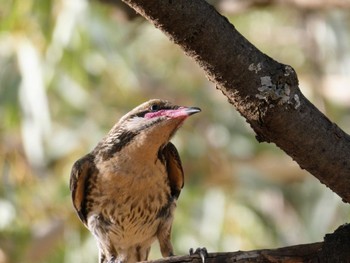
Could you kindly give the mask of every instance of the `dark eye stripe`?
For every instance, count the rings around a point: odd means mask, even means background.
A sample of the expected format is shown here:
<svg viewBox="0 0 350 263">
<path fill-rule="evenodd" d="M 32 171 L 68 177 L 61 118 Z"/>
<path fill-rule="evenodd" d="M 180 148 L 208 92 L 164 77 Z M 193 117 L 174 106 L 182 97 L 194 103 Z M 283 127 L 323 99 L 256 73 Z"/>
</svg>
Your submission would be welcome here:
<svg viewBox="0 0 350 263">
<path fill-rule="evenodd" d="M 147 112 L 148 114 L 149 110 L 145 110 L 145 111 L 140 112 L 136 114 L 130 116 L 130 118 L 137 117 L 144 117 Z"/>
</svg>

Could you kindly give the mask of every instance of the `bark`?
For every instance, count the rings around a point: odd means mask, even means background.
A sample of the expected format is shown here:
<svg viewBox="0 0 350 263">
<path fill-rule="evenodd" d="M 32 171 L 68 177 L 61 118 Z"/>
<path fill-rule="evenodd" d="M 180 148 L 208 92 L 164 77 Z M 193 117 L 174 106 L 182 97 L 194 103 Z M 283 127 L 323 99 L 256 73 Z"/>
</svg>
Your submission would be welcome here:
<svg viewBox="0 0 350 263">
<path fill-rule="evenodd" d="M 275 5 L 291 7 L 297 8 L 300 10 L 304 10 L 315 11 L 337 8 L 350 8 L 350 2 L 341 0 L 240 0 L 236 1 L 226 0 L 218 0 L 219 4 L 222 10 L 230 13 L 234 13 L 246 10 L 248 8 L 260 6 L 264 6 Z"/>
<path fill-rule="evenodd" d="M 209 253 L 205 259 L 205 263 L 237 262 L 235 263 L 244 262 L 274 263 L 278 262 L 299 263 L 319 263 L 330 262 L 334 263 L 341 262 L 349 262 L 350 256 L 350 225 L 343 225 L 336 230 L 333 234 L 327 234 L 323 242 L 313 243 L 275 249 L 268 249 L 249 251 L 244 251 L 220 253 Z M 181 256 L 149 261 L 151 263 L 176 263 L 185 262 L 202 263 L 201 259 L 199 255 L 185 256 Z"/>
<path fill-rule="evenodd" d="M 299 88 L 297 76 L 292 67 L 279 63 L 260 51 L 243 37 L 227 19 L 219 14 L 213 7 L 203 0 L 122 0 L 125 2 L 167 35 L 171 40 L 182 48 L 186 54 L 194 59 L 202 68 L 207 76 L 228 99 L 231 104 L 244 116 L 255 132 L 259 142 L 273 142 L 293 158 L 302 168 L 307 170 L 334 191 L 346 202 L 350 202 L 350 162 L 348 158 L 350 154 L 350 137 L 332 122 L 304 97 Z"/>
<path fill-rule="evenodd" d="M 234 0 L 236 1 L 228 0 L 210 0 L 209 2 L 221 11 L 232 14 L 245 12 L 246 10 L 257 7 L 265 7 L 274 5 L 296 8 L 300 10 L 309 11 L 316 11 L 334 9 L 346 9 L 350 8 L 350 1 L 338 0 Z M 99 0 L 99 1 L 112 4 L 120 9 L 124 13 L 126 18 L 131 20 L 136 18 L 140 16 L 131 8 L 127 5 L 120 1 L 112 0 Z"/>
</svg>

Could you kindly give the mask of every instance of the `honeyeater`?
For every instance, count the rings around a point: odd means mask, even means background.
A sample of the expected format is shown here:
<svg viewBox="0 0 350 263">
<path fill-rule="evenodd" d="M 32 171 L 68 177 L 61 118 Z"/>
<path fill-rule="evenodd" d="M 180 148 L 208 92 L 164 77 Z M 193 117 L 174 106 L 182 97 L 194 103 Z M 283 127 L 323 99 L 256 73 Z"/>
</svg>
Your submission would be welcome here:
<svg viewBox="0 0 350 263">
<path fill-rule="evenodd" d="M 99 250 L 99 263 L 130 263 L 147 260 L 151 244 L 158 239 L 162 256 L 166 257 L 174 255 L 171 239 L 171 231 L 177 199 L 184 184 L 184 173 L 179 155 L 175 147 L 170 140 L 177 130 L 190 115 L 200 112 L 200 108 L 178 106 L 164 100 L 153 99 L 138 106 L 122 117 L 92 151 L 75 162 L 72 168 L 70 179 L 70 188 L 72 196 L 73 205 L 81 221 L 96 238 Z"/>
</svg>

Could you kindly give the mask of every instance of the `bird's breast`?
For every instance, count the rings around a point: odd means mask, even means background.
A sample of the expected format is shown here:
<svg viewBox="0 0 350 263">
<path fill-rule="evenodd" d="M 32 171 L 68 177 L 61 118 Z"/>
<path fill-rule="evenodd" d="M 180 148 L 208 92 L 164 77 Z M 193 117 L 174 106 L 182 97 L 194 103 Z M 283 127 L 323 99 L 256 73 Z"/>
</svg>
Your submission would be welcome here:
<svg viewBox="0 0 350 263">
<path fill-rule="evenodd" d="M 124 246 L 139 242 L 143 239 L 147 239 L 152 238 L 156 234 L 159 224 L 170 211 L 170 206 L 173 201 L 170 194 L 170 189 L 165 168 L 159 160 L 143 164 L 135 162 L 127 166 L 126 160 L 111 160 L 111 162 L 102 164 L 98 167 L 99 175 L 95 184 L 98 188 L 93 193 L 96 201 L 91 210 L 93 215 L 100 215 L 96 220 L 102 220 L 105 222 L 109 222 L 108 225 L 115 240 L 115 242 L 120 243 Z"/>
</svg>

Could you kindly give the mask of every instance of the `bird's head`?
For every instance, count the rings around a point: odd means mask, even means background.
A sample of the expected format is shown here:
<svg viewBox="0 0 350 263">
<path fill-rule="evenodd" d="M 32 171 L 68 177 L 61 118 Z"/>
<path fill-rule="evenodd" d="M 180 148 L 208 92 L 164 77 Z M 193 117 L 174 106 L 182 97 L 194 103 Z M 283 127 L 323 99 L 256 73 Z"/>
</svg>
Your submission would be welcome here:
<svg viewBox="0 0 350 263">
<path fill-rule="evenodd" d="M 183 122 L 186 118 L 193 114 L 197 113 L 201 111 L 198 107 L 186 107 L 174 105 L 167 101 L 158 99 L 152 99 L 140 105 L 129 112 L 129 113 L 122 117 L 118 124 L 120 124 L 127 128 L 127 130 L 132 130 L 136 132 L 147 131 L 151 132 L 153 128 L 158 128 L 164 127 L 165 130 L 170 130 L 177 129 Z"/>
<path fill-rule="evenodd" d="M 159 147 L 167 143 L 187 117 L 201 111 L 198 107 L 187 107 L 175 105 L 167 101 L 158 99 L 152 99 L 136 107 L 121 118 L 118 123 L 114 126 L 105 139 L 105 143 L 117 150 L 132 143 L 133 146 L 140 147 L 144 146 L 149 147 Z"/>
<path fill-rule="evenodd" d="M 158 99 L 152 99 L 140 105 L 121 118 L 119 124 L 123 129 L 123 130 L 131 132 L 135 134 L 143 135 L 147 140 L 154 139 L 154 141 L 158 141 L 166 140 L 168 141 L 182 124 L 186 118 L 193 114 L 200 112 L 200 109 L 196 107 L 186 107 L 175 105 L 167 101 Z"/>
</svg>

